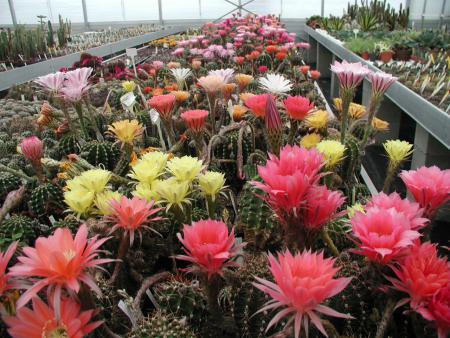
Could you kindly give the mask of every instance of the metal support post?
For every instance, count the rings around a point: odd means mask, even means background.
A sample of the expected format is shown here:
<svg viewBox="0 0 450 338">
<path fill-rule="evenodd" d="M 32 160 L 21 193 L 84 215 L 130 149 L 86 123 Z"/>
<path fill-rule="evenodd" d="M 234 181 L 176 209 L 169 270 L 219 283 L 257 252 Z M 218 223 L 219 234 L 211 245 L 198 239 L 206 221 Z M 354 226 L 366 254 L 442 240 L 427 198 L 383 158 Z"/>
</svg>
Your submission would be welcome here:
<svg viewBox="0 0 450 338">
<path fill-rule="evenodd" d="M 87 11 L 86 0 L 82 0 L 83 17 L 84 21 L 85 28 L 89 29 L 89 23 Z"/>
<path fill-rule="evenodd" d="M 162 0 L 158 0 L 158 13 L 159 21 L 160 25 L 163 25 L 164 24 L 163 19 L 162 4 Z"/>
<path fill-rule="evenodd" d="M 17 26 L 17 21 L 14 5 L 14 1 L 12 0 L 8 0 L 8 2 L 10 10 L 12 21 L 14 26 Z"/>
</svg>

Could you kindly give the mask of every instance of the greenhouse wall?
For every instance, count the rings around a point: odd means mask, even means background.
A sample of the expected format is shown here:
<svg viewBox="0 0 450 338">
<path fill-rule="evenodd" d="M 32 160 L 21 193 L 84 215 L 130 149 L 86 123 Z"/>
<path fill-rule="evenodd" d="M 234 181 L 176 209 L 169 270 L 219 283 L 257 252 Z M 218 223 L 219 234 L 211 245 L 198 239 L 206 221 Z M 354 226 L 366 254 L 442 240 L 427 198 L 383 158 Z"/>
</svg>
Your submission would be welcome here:
<svg viewBox="0 0 450 338">
<path fill-rule="evenodd" d="M 59 15 L 71 21 L 75 31 L 83 30 L 94 27 L 96 28 L 120 25 L 126 26 L 139 23 L 158 22 L 162 21 L 168 24 L 175 24 L 180 21 L 198 23 L 209 20 L 215 20 L 223 16 L 228 16 L 240 4 L 244 6 L 242 12 L 247 13 L 247 11 L 259 14 L 274 13 L 285 19 L 304 19 L 313 15 L 341 15 L 345 8 L 341 0 L 255 0 L 251 1 L 235 0 L 236 6 L 224 0 L 80 0 L 69 2 L 62 0 L 0 0 L 0 25 L 5 26 L 13 25 L 14 21 L 18 24 L 34 25 L 38 23 L 38 15 L 45 16 L 45 19 L 57 24 Z M 448 22 L 450 14 L 450 1 L 444 0 L 389 0 L 386 2 L 396 9 L 409 5 L 411 13 L 410 17 L 412 25 L 416 27 L 422 27 L 437 26 Z M 86 13 L 82 13 L 85 6 Z"/>
</svg>

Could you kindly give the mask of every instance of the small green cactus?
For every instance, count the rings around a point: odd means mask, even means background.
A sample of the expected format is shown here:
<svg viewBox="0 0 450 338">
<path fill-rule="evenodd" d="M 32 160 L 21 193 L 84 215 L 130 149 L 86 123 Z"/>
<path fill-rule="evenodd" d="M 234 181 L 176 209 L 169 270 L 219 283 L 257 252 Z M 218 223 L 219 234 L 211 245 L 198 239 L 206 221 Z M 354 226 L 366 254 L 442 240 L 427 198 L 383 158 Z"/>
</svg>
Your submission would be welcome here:
<svg viewBox="0 0 450 338">
<path fill-rule="evenodd" d="M 21 215 L 14 215 L 8 219 L 3 220 L 3 221 L 0 225 L 0 246 L 3 251 L 9 244 L 14 241 L 18 241 L 22 243 L 27 245 L 31 245 L 40 232 L 40 225 L 38 221 L 29 217 Z"/>
<path fill-rule="evenodd" d="M 120 151 L 116 145 L 110 142 L 104 141 L 101 142 L 97 141 L 92 141 L 87 143 L 82 147 L 81 152 L 81 157 L 87 160 L 91 164 L 96 167 L 101 166 L 108 170 L 112 170 L 115 166 L 120 155 Z"/>
<path fill-rule="evenodd" d="M 38 216 L 51 215 L 54 213 L 60 213 L 64 208 L 63 200 L 64 198 L 62 190 L 58 187 L 50 183 L 46 183 L 39 186 L 34 189 L 31 194 L 29 203 L 31 208 L 32 212 Z"/>
<path fill-rule="evenodd" d="M 198 337 L 184 322 L 184 321 L 176 318 L 171 315 L 157 310 L 151 317 L 146 318 L 139 324 L 137 328 L 130 333 L 129 338 L 194 338 Z"/>
<path fill-rule="evenodd" d="M 4 198 L 10 192 L 16 190 L 20 187 L 21 183 L 20 179 L 17 177 L 7 172 L 3 172 L 1 173 L 0 174 L 0 198 Z"/>
<path fill-rule="evenodd" d="M 66 155 L 76 153 L 74 154 L 78 154 L 80 151 L 80 144 L 76 135 L 66 135 L 60 140 L 59 144 L 59 148 L 62 154 Z"/>
</svg>

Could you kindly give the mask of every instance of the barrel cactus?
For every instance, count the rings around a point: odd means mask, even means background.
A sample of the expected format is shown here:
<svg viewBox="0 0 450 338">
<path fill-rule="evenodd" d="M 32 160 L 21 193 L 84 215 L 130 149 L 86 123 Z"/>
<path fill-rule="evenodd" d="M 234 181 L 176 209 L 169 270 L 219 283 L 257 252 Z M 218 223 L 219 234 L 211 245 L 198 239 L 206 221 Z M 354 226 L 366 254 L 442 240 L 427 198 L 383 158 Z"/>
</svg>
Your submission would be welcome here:
<svg viewBox="0 0 450 338">
<path fill-rule="evenodd" d="M 30 207 L 33 212 L 38 216 L 51 215 L 56 212 L 57 213 L 61 212 L 64 208 L 63 201 L 64 199 L 62 190 L 58 187 L 50 183 L 46 183 L 38 186 L 32 192 L 30 196 Z"/>
<path fill-rule="evenodd" d="M 73 135 L 67 135 L 62 138 L 59 143 L 59 147 L 62 154 L 66 155 L 74 153 L 76 153 L 76 154 L 80 152 L 80 144 L 78 140 L 77 136 L 72 134 Z"/>
<path fill-rule="evenodd" d="M 14 215 L 8 219 L 3 220 L 3 221 L 0 225 L 0 244 L 3 250 L 7 246 L 13 241 L 18 241 L 26 245 L 31 245 L 39 233 L 40 231 L 40 225 L 38 221 L 29 217 L 21 215 Z"/>
<path fill-rule="evenodd" d="M 4 198 L 8 193 L 15 190 L 19 188 L 21 184 L 21 182 L 19 178 L 7 172 L 3 172 L 1 173 L 0 174 L 0 198 Z"/>
<path fill-rule="evenodd" d="M 81 149 L 81 156 L 94 166 L 102 166 L 108 170 L 112 170 L 114 167 L 119 157 L 119 149 L 113 143 L 105 141 L 90 141 L 84 145 Z"/>
</svg>

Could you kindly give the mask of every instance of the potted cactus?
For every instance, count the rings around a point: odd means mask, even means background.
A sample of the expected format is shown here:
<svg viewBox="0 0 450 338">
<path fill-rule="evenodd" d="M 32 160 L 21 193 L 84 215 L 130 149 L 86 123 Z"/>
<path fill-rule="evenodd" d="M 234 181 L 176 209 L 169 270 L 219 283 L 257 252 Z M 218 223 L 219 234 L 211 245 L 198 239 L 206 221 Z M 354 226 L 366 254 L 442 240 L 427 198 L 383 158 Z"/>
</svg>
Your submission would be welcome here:
<svg viewBox="0 0 450 338">
<path fill-rule="evenodd" d="M 380 60 L 384 63 L 389 63 L 393 58 L 394 53 L 391 47 L 391 44 L 387 41 L 383 41 L 376 44 L 376 50 L 378 50 L 379 56 L 379 60 Z"/>
</svg>

